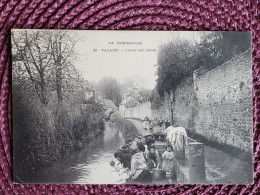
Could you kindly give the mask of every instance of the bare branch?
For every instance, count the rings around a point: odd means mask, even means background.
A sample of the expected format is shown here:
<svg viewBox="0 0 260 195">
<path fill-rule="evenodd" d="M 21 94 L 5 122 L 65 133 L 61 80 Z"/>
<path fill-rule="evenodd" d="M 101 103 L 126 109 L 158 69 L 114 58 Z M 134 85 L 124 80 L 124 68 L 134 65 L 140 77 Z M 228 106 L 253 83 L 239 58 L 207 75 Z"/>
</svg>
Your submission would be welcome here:
<svg viewBox="0 0 260 195">
<path fill-rule="evenodd" d="M 25 35 L 26 41 L 26 46 L 29 50 L 29 52 L 33 60 L 33 64 L 34 64 L 38 72 L 40 72 L 40 68 L 38 67 L 35 59 L 33 54 L 32 53 L 31 47 L 29 46 L 28 39 L 27 30 L 26 33 L 26 37 Z"/>
</svg>

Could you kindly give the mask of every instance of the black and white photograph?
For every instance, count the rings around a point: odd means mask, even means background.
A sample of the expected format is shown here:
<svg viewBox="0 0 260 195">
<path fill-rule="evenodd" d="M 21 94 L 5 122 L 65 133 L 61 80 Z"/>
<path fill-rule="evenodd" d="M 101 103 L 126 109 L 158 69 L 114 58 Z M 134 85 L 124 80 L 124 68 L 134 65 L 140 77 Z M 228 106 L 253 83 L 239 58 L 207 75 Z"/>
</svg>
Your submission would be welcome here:
<svg viewBox="0 0 260 195">
<path fill-rule="evenodd" d="M 12 49 L 12 118 L 13 140 L 13 182 L 18 183 L 91 184 L 253 184 L 253 118 L 251 32 L 199 31 L 110 31 L 88 30 L 45 30 L 13 29 L 11 33 Z"/>
</svg>

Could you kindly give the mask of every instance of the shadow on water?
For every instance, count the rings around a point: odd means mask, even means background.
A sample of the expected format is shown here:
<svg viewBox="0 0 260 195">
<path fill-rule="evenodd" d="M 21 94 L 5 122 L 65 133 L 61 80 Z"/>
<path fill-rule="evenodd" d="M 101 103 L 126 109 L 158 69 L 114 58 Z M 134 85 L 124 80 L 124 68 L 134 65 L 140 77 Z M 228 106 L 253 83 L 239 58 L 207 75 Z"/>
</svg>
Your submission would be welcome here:
<svg viewBox="0 0 260 195">
<path fill-rule="evenodd" d="M 44 169 L 41 173 L 37 175 L 34 181 L 37 183 L 77 183 L 100 184 L 106 184 L 110 183 L 113 184 L 117 183 L 120 179 L 118 173 L 111 167 L 109 163 L 113 158 L 114 152 L 124 144 L 124 140 L 122 134 L 110 123 L 106 123 L 105 126 L 104 135 L 97 138 L 92 142 L 86 145 L 86 146 L 83 150 L 75 152 L 68 157 L 56 163 L 50 168 Z"/>
</svg>

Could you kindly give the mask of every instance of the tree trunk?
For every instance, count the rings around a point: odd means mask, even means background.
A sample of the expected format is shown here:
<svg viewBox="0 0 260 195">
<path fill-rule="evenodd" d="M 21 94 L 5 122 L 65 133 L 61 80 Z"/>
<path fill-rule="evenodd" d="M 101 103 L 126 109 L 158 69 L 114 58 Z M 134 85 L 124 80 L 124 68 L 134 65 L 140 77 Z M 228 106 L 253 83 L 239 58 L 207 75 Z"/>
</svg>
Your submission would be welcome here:
<svg viewBox="0 0 260 195">
<path fill-rule="evenodd" d="M 62 96 L 62 67 L 61 60 L 61 56 L 60 54 L 57 58 L 57 60 L 55 64 L 56 64 L 56 90 L 57 94 L 58 106 L 61 107 L 62 105 L 62 99 L 63 101 Z"/>
<path fill-rule="evenodd" d="M 41 95 L 41 102 L 45 105 L 47 105 L 48 102 L 46 96 L 46 89 L 44 76 L 44 72 L 42 72 L 44 71 L 40 72 L 40 81 Z"/>
</svg>

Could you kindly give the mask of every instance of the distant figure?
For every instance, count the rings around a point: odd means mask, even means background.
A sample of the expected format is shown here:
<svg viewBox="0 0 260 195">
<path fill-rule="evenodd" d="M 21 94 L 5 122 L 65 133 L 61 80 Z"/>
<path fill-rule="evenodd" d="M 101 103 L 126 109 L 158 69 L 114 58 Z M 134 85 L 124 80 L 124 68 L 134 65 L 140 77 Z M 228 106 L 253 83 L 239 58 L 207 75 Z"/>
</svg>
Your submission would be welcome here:
<svg viewBox="0 0 260 195">
<path fill-rule="evenodd" d="M 171 123 L 167 120 L 169 119 L 166 119 L 164 125 L 165 123 L 165 129 L 167 129 L 170 125 L 171 127 Z"/>
<path fill-rule="evenodd" d="M 152 180 L 151 174 L 149 170 L 148 170 L 146 158 L 144 153 L 145 149 L 144 145 L 141 143 L 139 143 L 137 144 L 138 148 L 138 152 L 133 155 L 131 161 L 131 169 L 130 173 L 131 179 L 135 181 L 135 183 L 150 183 Z"/>
<path fill-rule="evenodd" d="M 150 122 L 150 133 L 151 131 L 152 130 L 155 125 L 156 127 L 156 125 L 152 119 Z M 152 134 L 152 133 L 151 132 L 151 134 Z"/>
<path fill-rule="evenodd" d="M 173 161 L 174 157 L 173 148 L 171 145 L 167 145 L 166 150 L 162 155 L 163 162 L 162 164 L 162 168 L 165 173 L 166 171 L 166 175 L 170 175 L 172 174 L 172 170 L 174 166 L 174 162 Z"/>
<path fill-rule="evenodd" d="M 145 117 L 143 124 L 143 129 L 145 130 L 149 130 L 150 128 L 150 123 L 151 123 L 148 117 Z"/>
<path fill-rule="evenodd" d="M 153 121 L 156 126 L 158 122 L 158 117 L 155 117 Z"/>
<path fill-rule="evenodd" d="M 159 114 L 158 121 L 157 125 L 160 127 L 162 127 L 163 123 L 164 125 L 164 121 L 162 115 L 163 114 Z"/>
<path fill-rule="evenodd" d="M 145 117 L 143 124 L 144 134 L 144 136 L 148 135 L 152 135 L 153 134 L 152 125 L 151 127 L 151 122 L 148 117 Z"/>
</svg>

